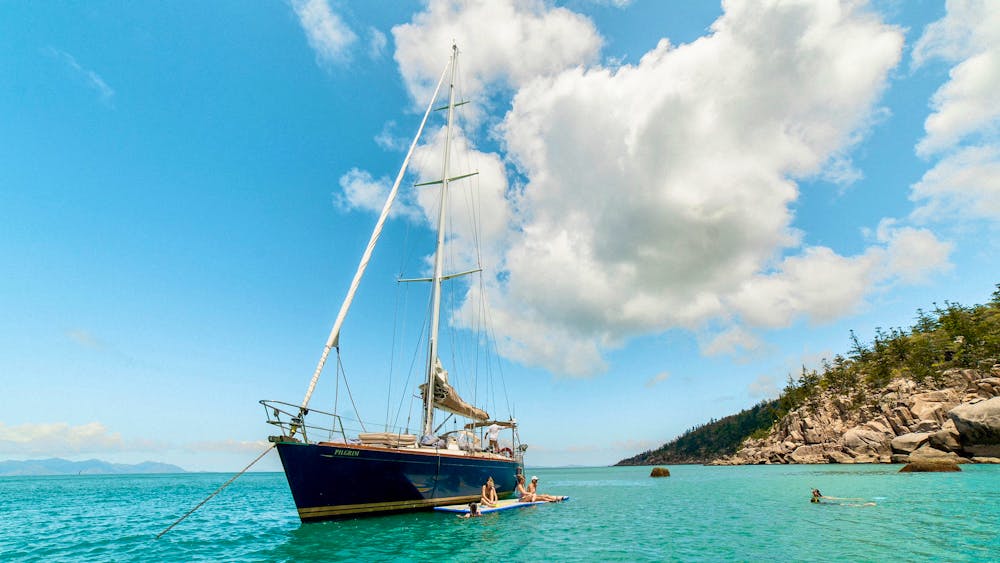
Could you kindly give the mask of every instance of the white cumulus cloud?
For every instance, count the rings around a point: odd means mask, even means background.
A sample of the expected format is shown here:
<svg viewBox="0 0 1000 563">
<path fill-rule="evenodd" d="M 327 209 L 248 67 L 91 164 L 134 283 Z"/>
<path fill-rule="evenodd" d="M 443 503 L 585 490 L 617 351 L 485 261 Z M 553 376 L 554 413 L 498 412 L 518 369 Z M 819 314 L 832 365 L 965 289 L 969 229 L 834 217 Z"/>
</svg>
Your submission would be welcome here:
<svg viewBox="0 0 1000 563">
<path fill-rule="evenodd" d="M 911 199 L 919 205 L 910 217 L 917 222 L 950 221 L 961 218 L 1000 221 L 1000 102 L 1000 3 L 988 0 L 951 0 L 946 3 L 946 16 L 927 27 L 914 48 L 912 58 L 914 67 L 919 67 L 931 60 L 939 59 L 952 64 L 948 79 L 933 96 L 931 103 L 932 112 L 925 121 L 925 135 L 916 148 L 919 155 L 940 158 L 911 189 Z"/>
<path fill-rule="evenodd" d="M 815 322 L 827 322 L 852 312 L 863 303 L 864 298 L 874 287 L 889 283 L 914 283 L 924 281 L 931 274 L 951 269 L 950 256 L 954 245 L 938 239 L 930 230 L 897 225 L 894 219 L 883 219 L 876 232 L 876 242 L 863 253 L 850 257 L 842 256 L 825 247 L 807 247 L 802 254 L 785 258 L 774 272 L 757 275 L 745 281 L 740 289 L 727 304 L 751 325 L 776 328 L 789 326 L 801 316 Z"/>
<path fill-rule="evenodd" d="M 475 98 L 489 83 L 506 83 L 516 86 L 532 79 L 539 74 L 547 74 L 596 60 L 602 40 L 590 19 L 564 8 L 553 7 L 541 0 L 430 0 L 425 10 L 415 15 L 412 22 L 392 28 L 396 44 L 396 58 L 408 87 L 416 100 L 426 99 L 436 83 L 446 61 L 444 57 L 454 41 L 463 52 L 462 63 L 465 96 Z"/>
<path fill-rule="evenodd" d="M 341 191 L 334 196 L 334 202 L 344 210 L 360 209 L 380 214 L 393 183 L 388 177 L 374 178 L 369 172 L 353 168 L 339 178 Z M 391 216 L 415 216 L 417 211 L 402 201 L 397 200 L 391 210 Z"/>
<path fill-rule="evenodd" d="M 344 63 L 347 59 L 351 45 L 357 40 L 357 36 L 331 8 L 326 0 L 291 0 L 291 5 L 305 33 L 310 46 L 315 53 L 317 62 L 322 66 Z"/>
<path fill-rule="evenodd" d="M 858 306 L 874 281 L 878 279 L 877 267 L 882 263 L 882 252 L 876 249 L 854 257 L 844 257 L 825 247 L 808 247 L 803 254 L 789 257 L 781 262 L 776 272 L 752 277 L 746 280 L 730 301 L 730 306 L 752 325 L 767 327 L 786 327 L 802 315 L 816 322 L 829 321 L 850 312 Z"/>
<path fill-rule="evenodd" d="M 902 34 L 854 2 L 730 2 L 708 36 L 676 48 L 665 39 L 636 64 L 613 69 L 577 67 L 533 79 L 521 87 L 501 129 L 507 153 L 527 179 L 521 202 L 522 222 L 514 232 L 505 264 L 509 277 L 495 289 L 518 308 L 508 313 L 531 322 L 509 325 L 537 330 L 521 338 L 526 346 L 565 345 L 599 352 L 580 362 L 539 355 L 535 361 L 557 371 L 586 374 L 602 367 L 598 353 L 632 335 L 676 326 L 695 327 L 736 307 L 746 321 L 759 326 L 784 326 L 801 315 L 819 321 L 832 319 L 852 309 L 870 291 L 877 256 L 842 257 L 827 248 L 799 248 L 800 234 L 791 228 L 791 204 L 798 198 L 797 178 L 823 174 L 829 165 L 844 170 L 843 150 L 855 143 L 876 112 L 875 104 L 901 54 Z"/>
<path fill-rule="evenodd" d="M 440 74 L 443 48 L 455 38 L 463 48 L 467 93 L 492 82 L 515 89 L 512 106 L 494 132 L 503 149 L 500 155 L 470 151 L 495 170 L 482 210 L 493 245 L 486 252 L 498 269 L 488 272 L 483 286 L 473 286 L 452 320 L 463 325 L 482 291 L 486 291 L 501 351 L 506 357 L 569 375 L 589 375 L 607 369 L 604 354 L 633 336 L 678 327 L 700 330 L 721 321 L 722 331 L 703 348 L 706 353 L 733 353 L 758 348 L 753 327 L 785 327 L 799 319 L 822 323 L 855 311 L 877 284 L 916 279 L 946 265 L 950 247 L 928 231 L 889 226 L 867 251 L 843 257 L 829 248 L 805 246 L 792 224 L 799 179 L 824 177 L 848 184 L 858 177 L 848 154 L 884 113 L 876 104 L 902 54 L 903 33 L 856 0 L 723 2 L 725 12 L 703 38 L 677 47 L 664 38 L 636 64 L 605 68 L 595 62 L 602 41 L 589 19 L 540 2 L 433 1 L 408 24 L 394 28 L 397 61 L 414 98 L 420 100 Z M 417 195 L 425 223 L 436 217 L 435 199 Z M 461 226 L 453 236 L 460 248 L 472 249 L 471 230 Z M 505 164 L 519 173 L 512 186 L 503 179 Z M 440 177 L 433 165 L 419 173 L 424 180 Z M 916 259 L 920 248 L 932 249 L 924 264 Z M 417 45 L 417 36 L 438 38 L 427 46 Z M 440 132 L 421 149 L 428 150 L 441 142 Z"/>
<path fill-rule="evenodd" d="M 505 167 L 499 155 L 475 150 L 460 128 L 452 132 L 452 160 L 447 174 L 450 178 L 475 173 L 475 176 L 450 183 L 448 219 L 450 259 L 455 260 L 454 269 L 464 270 L 479 263 L 481 254 L 483 264 L 494 265 L 501 261 L 501 249 L 499 245 L 508 238 L 512 212 L 511 203 L 506 197 L 508 186 Z M 441 180 L 442 174 L 442 159 L 446 133 L 446 128 L 442 127 L 425 135 L 425 143 L 416 148 L 410 170 L 422 182 Z M 436 228 L 440 205 L 440 191 L 431 187 L 417 187 L 415 193 L 416 204 L 422 211 L 423 219 L 427 225 Z"/>
<path fill-rule="evenodd" d="M 751 352 L 757 350 L 761 347 L 761 342 L 753 333 L 738 325 L 734 325 L 729 327 L 713 336 L 709 342 L 703 346 L 701 350 L 703 354 L 710 356 L 727 355 L 731 355 Z"/>
<path fill-rule="evenodd" d="M 911 189 L 911 199 L 920 204 L 913 214 L 915 220 L 925 222 L 937 219 L 950 219 L 962 216 L 1000 221 L 1000 144 L 963 148 L 944 158 L 925 174 Z"/>
<path fill-rule="evenodd" d="M 913 49 L 913 64 L 918 67 L 935 58 L 955 63 L 950 71 L 949 79 L 932 97 L 933 112 L 925 122 L 926 136 L 917 146 L 918 153 L 928 155 L 952 148 L 961 140 L 977 133 L 989 132 L 996 135 L 1000 111 L 997 94 L 1000 90 L 1000 3 L 992 0 L 948 0 L 946 17 L 927 27 Z"/>
<path fill-rule="evenodd" d="M 949 258 L 953 249 L 953 244 L 939 239 L 929 230 L 910 227 L 894 227 L 892 220 L 883 220 L 877 231 L 878 240 L 886 245 L 885 275 L 895 277 L 904 282 L 911 283 L 924 281 L 932 273 L 950 269 L 951 265 Z"/>
<path fill-rule="evenodd" d="M 0 422 L 0 453 L 19 456 L 28 455 L 63 456 L 71 454 L 91 453 L 123 450 L 126 446 L 120 434 L 108 430 L 103 424 L 96 422 L 75 426 L 64 423 L 28 423 L 10 426 Z"/>
</svg>

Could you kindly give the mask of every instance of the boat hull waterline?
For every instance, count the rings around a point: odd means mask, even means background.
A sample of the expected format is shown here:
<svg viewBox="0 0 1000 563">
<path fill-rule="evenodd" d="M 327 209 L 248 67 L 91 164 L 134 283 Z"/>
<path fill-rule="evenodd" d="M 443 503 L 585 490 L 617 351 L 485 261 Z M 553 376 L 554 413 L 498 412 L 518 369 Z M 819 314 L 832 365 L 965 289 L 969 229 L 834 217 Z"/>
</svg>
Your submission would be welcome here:
<svg viewBox="0 0 1000 563">
<path fill-rule="evenodd" d="M 436 506 L 451 505 L 479 500 L 482 486 L 490 476 L 494 479 L 499 498 L 511 497 L 516 485 L 516 475 L 524 470 L 515 460 L 445 453 L 441 450 L 378 448 L 340 444 L 313 444 L 282 442 L 276 444 L 300 519 L 304 522 L 347 518 L 431 509 Z"/>
</svg>

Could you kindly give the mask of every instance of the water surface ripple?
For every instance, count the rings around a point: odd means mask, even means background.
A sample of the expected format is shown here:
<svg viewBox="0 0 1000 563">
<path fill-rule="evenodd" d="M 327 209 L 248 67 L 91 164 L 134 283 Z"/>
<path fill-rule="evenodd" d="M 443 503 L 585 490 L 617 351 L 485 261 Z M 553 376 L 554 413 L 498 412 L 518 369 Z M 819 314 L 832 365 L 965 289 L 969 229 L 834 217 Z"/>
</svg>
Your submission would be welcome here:
<svg viewBox="0 0 1000 563">
<path fill-rule="evenodd" d="M 1000 559 L 1000 466 L 966 465 L 961 473 L 898 474 L 899 466 L 833 466 L 670 467 L 672 477 L 651 479 L 648 468 L 528 469 L 541 478 L 540 491 L 572 496 L 571 501 L 467 519 L 434 512 L 302 525 L 298 520 L 282 473 L 247 474 L 158 541 L 153 537 L 230 477 L 222 474 L 26 477 L 0 477 L 0 561 L 247 561 L 376 560 L 411 561 L 501 560 L 639 561 L 846 561 L 908 560 L 986 561 Z M 817 505 L 807 502 L 813 486 L 831 496 L 864 498 L 839 504 Z"/>
</svg>

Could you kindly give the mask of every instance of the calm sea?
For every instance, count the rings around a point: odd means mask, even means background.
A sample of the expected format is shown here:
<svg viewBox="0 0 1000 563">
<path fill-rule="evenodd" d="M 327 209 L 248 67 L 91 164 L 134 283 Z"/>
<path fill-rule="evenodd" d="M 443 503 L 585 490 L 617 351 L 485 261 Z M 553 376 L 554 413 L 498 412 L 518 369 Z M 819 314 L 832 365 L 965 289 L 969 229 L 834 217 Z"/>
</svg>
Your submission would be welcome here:
<svg viewBox="0 0 1000 563">
<path fill-rule="evenodd" d="M 467 521 L 445 513 L 430 512 L 339 522 L 300 524 L 282 473 L 246 474 L 158 541 L 153 537 L 229 479 L 223 474 L 27 477 L 0 477 L 0 561 L 329 561 L 336 560 L 453 561 L 603 560 L 750 561 L 850 560 L 855 561 L 920 560 L 983 561 L 1000 559 L 1000 466 L 966 465 L 961 473 L 898 474 L 899 466 L 761 466 L 739 467 L 670 466 L 672 477 L 651 479 L 648 468 L 528 469 L 540 478 L 540 491 L 572 496 L 568 502 L 498 513 Z M 808 497 L 813 486 L 829 496 L 862 498 L 876 506 L 809 504 Z"/>
</svg>

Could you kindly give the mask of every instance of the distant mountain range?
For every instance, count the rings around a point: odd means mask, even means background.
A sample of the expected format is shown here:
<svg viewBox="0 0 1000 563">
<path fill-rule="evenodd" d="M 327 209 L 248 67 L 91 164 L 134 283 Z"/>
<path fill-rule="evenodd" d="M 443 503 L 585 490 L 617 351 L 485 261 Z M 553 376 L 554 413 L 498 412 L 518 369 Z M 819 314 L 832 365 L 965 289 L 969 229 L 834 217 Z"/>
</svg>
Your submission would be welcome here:
<svg viewBox="0 0 1000 563">
<path fill-rule="evenodd" d="M 148 461 L 137 464 L 119 464 L 96 459 L 81 461 L 74 461 L 58 458 L 20 461 L 14 460 L 0 461 L 0 476 L 25 476 L 64 475 L 135 474 L 158 473 L 181 473 L 186 472 L 183 468 L 170 464 Z"/>
</svg>

